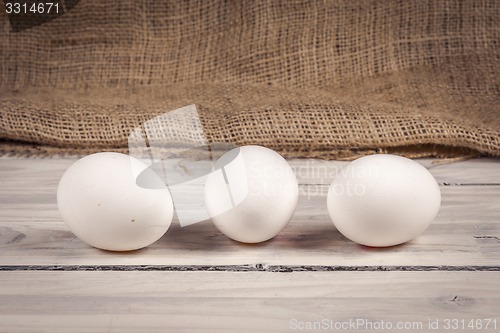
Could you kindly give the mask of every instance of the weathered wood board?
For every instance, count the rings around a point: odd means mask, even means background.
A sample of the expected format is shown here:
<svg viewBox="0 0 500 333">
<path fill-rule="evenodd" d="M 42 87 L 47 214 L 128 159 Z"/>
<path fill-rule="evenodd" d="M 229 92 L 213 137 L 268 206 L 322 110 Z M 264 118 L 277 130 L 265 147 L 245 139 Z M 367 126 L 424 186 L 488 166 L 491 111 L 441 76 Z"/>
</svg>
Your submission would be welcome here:
<svg viewBox="0 0 500 333">
<path fill-rule="evenodd" d="M 67 159 L 18 159 L 2 158 L 0 164 L 0 332 L 286 332 L 323 324 L 307 331 L 325 331 L 325 327 L 355 321 L 359 332 L 375 331 L 370 325 L 381 325 L 382 321 L 394 325 L 378 331 L 450 332 L 495 331 L 500 327 L 500 160 L 481 159 L 439 165 L 430 160 L 419 160 L 436 177 L 442 192 L 442 206 L 437 218 L 424 234 L 409 243 L 394 247 L 377 249 L 357 245 L 347 240 L 333 226 L 326 211 L 326 193 L 332 177 L 347 163 L 315 160 L 290 160 L 301 184 L 299 204 L 290 225 L 271 241 L 253 245 L 238 244 L 224 236 L 208 221 L 181 228 L 176 220 L 164 237 L 150 247 L 135 252 L 115 253 L 95 249 L 81 242 L 66 227 L 57 210 L 56 199 L 57 184 L 64 171 L 75 160 Z M 172 167 L 180 178 L 207 166 L 185 160 L 179 168 L 174 160 Z M 394 328 L 400 322 L 409 328 Z"/>
</svg>

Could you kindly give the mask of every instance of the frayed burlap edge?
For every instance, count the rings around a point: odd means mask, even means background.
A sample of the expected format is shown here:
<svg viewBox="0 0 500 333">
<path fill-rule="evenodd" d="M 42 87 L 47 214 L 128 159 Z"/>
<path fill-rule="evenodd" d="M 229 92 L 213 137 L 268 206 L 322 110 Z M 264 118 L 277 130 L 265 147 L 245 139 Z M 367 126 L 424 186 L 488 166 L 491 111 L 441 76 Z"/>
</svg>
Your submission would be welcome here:
<svg viewBox="0 0 500 333">
<path fill-rule="evenodd" d="M 411 158 L 463 159 L 486 156 L 473 149 L 462 147 L 450 147 L 442 145 L 427 145 L 418 145 L 380 148 L 366 149 L 346 149 L 342 148 L 320 151 L 306 151 L 302 152 L 281 150 L 277 151 L 286 158 L 309 158 L 333 160 L 353 160 L 360 157 L 373 154 L 393 154 Z M 65 148 L 32 144 L 20 142 L 4 140 L 0 140 L 0 158 L 77 158 L 94 153 L 106 151 L 117 152 L 127 154 L 128 148 L 115 148 L 111 149 L 93 148 Z M 172 152 L 172 156 L 176 156 L 176 152 Z"/>
</svg>

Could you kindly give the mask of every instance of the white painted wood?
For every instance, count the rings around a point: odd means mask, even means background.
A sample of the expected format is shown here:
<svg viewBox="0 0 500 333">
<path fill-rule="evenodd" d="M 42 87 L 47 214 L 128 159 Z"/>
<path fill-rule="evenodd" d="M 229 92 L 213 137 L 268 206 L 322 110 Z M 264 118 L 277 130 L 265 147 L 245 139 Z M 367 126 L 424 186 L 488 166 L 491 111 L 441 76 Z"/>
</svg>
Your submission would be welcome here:
<svg viewBox="0 0 500 333">
<path fill-rule="evenodd" d="M 91 248 L 72 235 L 58 215 L 55 194 L 60 176 L 74 160 L 52 159 L 0 159 L 0 266 L 20 266 L 21 271 L 0 271 L 0 332 L 282 332 L 290 332 L 292 319 L 303 322 L 327 319 L 340 322 L 361 319 L 377 322 L 421 322 L 424 328 L 404 331 L 428 332 L 429 321 L 440 320 L 439 331 L 444 331 L 444 319 L 496 319 L 500 330 L 500 271 L 470 271 L 470 267 L 487 266 L 491 269 L 500 266 L 500 170 L 498 160 L 484 159 L 445 164 L 432 164 L 432 160 L 421 160 L 441 184 L 453 185 L 441 186 L 443 202 L 438 218 L 423 235 L 410 243 L 386 249 L 373 249 L 357 245 L 343 238 L 334 228 L 328 217 L 325 204 L 328 178 L 314 173 L 316 169 L 335 170 L 346 163 L 311 160 L 293 160 L 289 162 L 297 171 L 304 163 L 309 170 L 299 176 L 301 194 L 299 206 L 290 225 L 274 239 L 262 244 L 246 245 L 233 242 L 220 233 L 209 221 L 182 228 L 176 222 L 161 240 L 146 249 L 127 253 L 112 253 Z M 138 265 L 171 266 L 175 269 L 197 269 L 213 266 L 226 272 L 196 271 L 28 271 L 26 265 L 67 265 L 75 268 L 79 265 L 89 265 L 95 269 L 107 265 Z M 248 269 L 272 270 L 273 265 L 300 267 L 342 266 L 346 269 L 364 266 L 387 269 L 396 266 L 414 271 L 359 271 L 297 272 L 289 273 L 242 271 Z M 184 163 L 177 173 L 180 178 L 193 170 L 192 164 Z M 434 265 L 436 270 L 451 269 L 455 271 L 419 271 Z M 453 332 L 471 331 L 459 329 Z"/>
<path fill-rule="evenodd" d="M 439 331 L 444 331 L 445 319 L 496 319 L 498 328 L 500 317 L 497 310 L 500 305 L 500 272 L 313 272 L 291 273 L 249 272 L 244 273 L 226 272 L 24 272 L 0 272 L 0 332 L 251 332 L 289 332 L 296 322 L 328 321 L 342 322 L 359 319 L 372 322 L 390 322 L 393 326 L 400 322 L 410 322 L 416 329 L 395 331 L 429 332 L 429 321 L 439 320 Z M 360 332 L 374 331 L 362 326 Z M 418 323 L 422 323 L 422 329 L 418 329 Z M 466 330 L 453 330 L 460 333 Z"/>
<path fill-rule="evenodd" d="M 73 160 L 0 159 L 0 265 L 237 265 L 258 264 L 281 265 L 344 265 L 348 266 L 383 265 L 453 265 L 458 266 L 477 265 L 492 266 L 500 264 L 500 186 L 493 185 L 483 186 L 442 186 L 442 207 L 436 220 L 424 234 L 410 243 L 388 249 L 374 249 L 357 245 L 345 239 L 333 227 L 326 210 L 326 197 L 327 185 L 302 185 L 299 205 L 289 226 L 274 239 L 263 244 L 245 245 L 230 240 L 222 234 L 208 221 L 182 228 L 176 222 L 163 238 L 148 248 L 135 252 L 118 254 L 94 249 L 81 242 L 68 230 L 58 213 L 56 203 L 56 190 L 59 178 Z M 450 168 L 461 163 L 476 171 L 466 172 L 455 169 L 455 178 L 447 178 L 443 175 L 444 179 L 459 179 L 458 183 L 495 181 L 499 171 L 498 164 L 496 160 L 478 160 L 438 166 L 431 168 L 436 172 L 442 168 Z M 324 161 L 313 161 L 319 163 L 328 163 Z"/>
<path fill-rule="evenodd" d="M 421 164 L 429 170 L 440 184 L 449 184 L 453 185 L 468 184 L 495 184 L 500 185 L 500 159 L 494 159 L 483 158 L 462 161 L 450 162 L 446 160 L 426 159 L 416 159 L 415 161 Z M 300 183 L 307 184 L 330 184 L 333 179 L 343 166 L 347 165 L 350 162 L 340 161 L 330 161 L 310 159 L 294 159 L 288 161 L 298 176 Z"/>
<path fill-rule="evenodd" d="M 433 224 L 422 236 L 407 244 L 387 249 L 372 249 L 357 245 L 343 238 L 334 228 L 328 216 L 325 203 L 327 187 L 313 184 L 301 186 L 301 195 L 299 205 L 289 226 L 273 240 L 263 244 L 245 245 L 231 241 L 222 234 L 208 221 L 182 228 L 176 222 L 163 238 L 154 245 L 137 252 L 121 254 L 106 252 L 91 248 L 75 238 L 65 225 L 59 215 L 56 204 L 56 190 L 59 178 L 73 160 L 42 160 L 2 159 L 0 163 L 1 174 L 0 179 L 0 265 L 57 265 L 61 264 L 102 265 L 139 265 L 143 264 L 162 265 L 234 265 L 257 264 L 288 265 L 433 265 L 498 265 L 500 261 L 500 200 L 500 186 L 441 186 L 443 201 L 441 211 Z M 480 161 L 463 161 L 494 183 L 498 170 L 496 161 L 490 160 L 486 163 Z M 467 175 L 476 175 L 476 171 L 469 173 L 460 171 L 461 183 L 467 183 Z M 438 170 L 447 166 L 441 165 L 430 170 Z"/>
<path fill-rule="evenodd" d="M 325 203 L 326 186 L 309 185 L 302 189 L 299 205 L 289 226 L 271 241 L 262 244 L 246 245 L 232 241 L 222 234 L 208 221 L 182 228 L 176 222 L 161 240 L 146 249 L 134 252 L 120 254 L 93 249 L 74 237 L 64 224 L 57 211 L 54 194 L 44 188 L 33 188 L 31 193 L 0 192 L 0 265 L 48 265 L 57 264 L 106 265 L 122 264 L 147 265 L 223 265 L 263 264 L 284 265 L 436 265 L 497 265 L 500 261 L 500 201 L 500 186 L 442 186 L 443 204 L 438 217 L 427 231 L 414 241 L 400 246 L 383 249 L 374 249 L 357 245 L 347 240 L 336 231 L 328 216 Z"/>
<path fill-rule="evenodd" d="M 34 181 L 41 181 L 41 186 L 55 186 L 66 168 L 70 166 L 77 159 L 36 159 L 0 158 L 0 182 L 6 186 L 32 186 Z M 500 159 L 494 159 L 482 158 L 456 162 L 444 163 L 440 160 L 428 159 L 419 159 L 415 160 L 429 169 L 439 183 L 456 185 L 463 184 L 500 184 Z M 291 166 L 296 173 L 300 184 L 325 184 L 329 185 L 335 176 L 348 162 L 342 161 L 329 161 L 313 159 L 293 159 L 288 161 Z M 209 169 L 208 163 L 174 159 L 164 163 L 173 181 L 200 174 Z"/>
</svg>

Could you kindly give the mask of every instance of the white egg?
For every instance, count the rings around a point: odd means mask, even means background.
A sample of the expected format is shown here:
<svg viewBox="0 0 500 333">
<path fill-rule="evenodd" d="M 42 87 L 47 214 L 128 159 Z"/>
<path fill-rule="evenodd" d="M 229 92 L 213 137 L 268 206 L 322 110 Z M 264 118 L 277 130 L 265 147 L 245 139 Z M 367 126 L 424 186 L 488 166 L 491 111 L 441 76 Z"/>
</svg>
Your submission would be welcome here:
<svg viewBox="0 0 500 333">
<path fill-rule="evenodd" d="M 217 228 L 223 233 L 234 240 L 247 243 L 263 242 L 276 236 L 289 222 L 294 212 L 298 199 L 298 185 L 295 174 L 284 158 L 272 150 L 259 146 L 246 146 L 234 149 L 223 155 L 216 163 L 218 169 L 207 177 L 205 185 L 205 201 L 207 210 Z"/>
<path fill-rule="evenodd" d="M 392 246 L 406 242 L 420 235 L 430 224 L 437 214 L 440 207 L 441 196 L 439 187 L 436 181 L 427 169 L 413 160 L 393 155 L 380 154 L 363 157 L 351 162 L 341 170 L 330 186 L 327 199 L 328 212 L 334 224 L 343 235 L 353 241 L 364 245 L 376 247 Z"/>
<path fill-rule="evenodd" d="M 101 249 L 117 251 L 125 251 L 139 249 L 154 243 L 166 232 L 170 225 L 173 217 L 173 203 L 169 192 L 161 178 L 140 161 L 127 155 L 116 153 L 107 152 L 89 155 L 77 161 L 66 170 L 59 183 L 57 195 L 58 208 L 64 220 L 72 232 L 83 241 L 90 245 Z M 136 177 L 141 171 L 145 171 L 141 175 L 144 183 L 148 183 L 148 188 L 139 186 L 136 181 Z"/>
</svg>

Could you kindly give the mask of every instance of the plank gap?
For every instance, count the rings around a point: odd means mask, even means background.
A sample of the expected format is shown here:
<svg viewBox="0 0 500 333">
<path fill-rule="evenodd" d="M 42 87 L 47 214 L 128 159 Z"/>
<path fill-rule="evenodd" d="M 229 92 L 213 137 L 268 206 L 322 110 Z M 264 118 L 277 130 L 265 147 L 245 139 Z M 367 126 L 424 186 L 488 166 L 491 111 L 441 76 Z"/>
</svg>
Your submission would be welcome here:
<svg viewBox="0 0 500 333">
<path fill-rule="evenodd" d="M 215 265 L 211 266 L 197 265 L 6 265 L 0 266 L 0 271 L 177 271 L 181 272 L 186 271 L 213 272 L 266 272 L 281 273 L 304 272 L 353 271 L 500 271 L 500 266 L 450 266 L 412 265 L 408 266 L 404 265 L 392 266 L 375 265 L 371 266 L 351 266 L 341 265 L 337 266 L 325 265 L 278 265 L 256 264 L 249 264 L 245 265 Z"/>
</svg>

